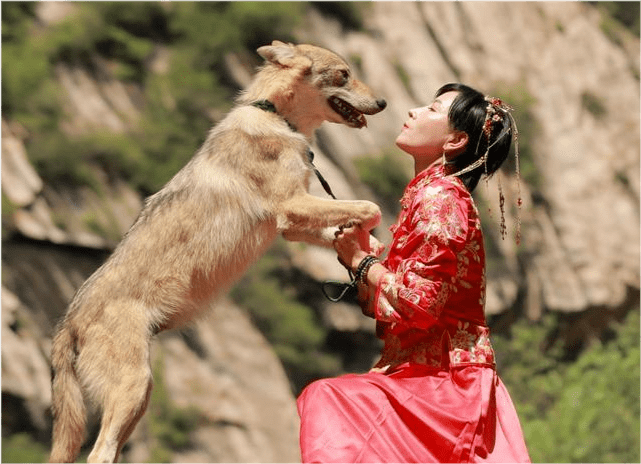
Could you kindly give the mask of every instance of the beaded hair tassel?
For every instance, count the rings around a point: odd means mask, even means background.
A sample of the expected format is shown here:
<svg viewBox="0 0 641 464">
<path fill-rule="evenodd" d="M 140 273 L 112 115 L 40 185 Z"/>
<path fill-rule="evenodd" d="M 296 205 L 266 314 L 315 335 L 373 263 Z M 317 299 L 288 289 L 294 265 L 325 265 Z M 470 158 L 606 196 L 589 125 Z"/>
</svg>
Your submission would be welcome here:
<svg viewBox="0 0 641 464">
<path fill-rule="evenodd" d="M 486 137 L 488 147 L 484 156 L 486 171 L 486 182 L 487 180 L 487 160 L 489 149 L 501 139 L 507 132 L 512 132 L 515 145 L 515 160 L 517 184 L 517 206 L 518 208 L 516 222 L 516 240 L 517 246 L 520 242 L 521 236 L 521 226 L 520 211 L 522 203 L 520 183 L 520 168 L 519 157 L 518 130 L 514 119 L 511 113 L 513 107 L 504 103 L 501 99 L 494 97 L 487 97 L 484 99 L 488 102 L 483 129 L 484 134 Z M 507 234 L 507 230 L 505 222 L 505 198 L 503 193 L 500 172 L 498 177 L 499 203 L 501 215 L 500 226 L 500 232 L 503 240 Z M 507 117 L 509 122 L 510 127 L 508 131 L 501 135 L 491 144 L 490 143 L 494 123 L 500 121 L 503 117 Z"/>
<path fill-rule="evenodd" d="M 498 98 L 492 97 L 485 97 L 487 104 L 485 119 L 483 125 L 483 133 L 487 142 L 487 147 L 484 154 L 475 162 L 463 169 L 451 175 L 458 176 L 474 170 L 483 164 L 485 167 L 485 179 L 487 184 L 489 176 L 487 162 L 489 151 L 496 143 L 509 133 L 513 133 L 513 139 L 515 143 L 515 157 L 517 184 L 517 206 L 518 208 L 516 222 L 516 243 L 519 244 L 521 239 L 521 223 L 520 212 L 522 204 L 520 180 L 520 176 L 518 134 L 516 123 L 511 113 L 514 108 L 508 105 Z M 501 236 L 503 240 L 507 234 L 507 230 L 505 222 L 505 199 L 501 182 L 500 172 L 498 177 L 499 203 L 501 213 L 500 228 Z M 503 117 L 508 117 L 509 129 L 498 136 L 494 142 L 490 143 L 493 130 L 494 123 L 501 121 Z M 479 148 L 481 137 L 477 143 L 477 153 Z"/>
</svg>

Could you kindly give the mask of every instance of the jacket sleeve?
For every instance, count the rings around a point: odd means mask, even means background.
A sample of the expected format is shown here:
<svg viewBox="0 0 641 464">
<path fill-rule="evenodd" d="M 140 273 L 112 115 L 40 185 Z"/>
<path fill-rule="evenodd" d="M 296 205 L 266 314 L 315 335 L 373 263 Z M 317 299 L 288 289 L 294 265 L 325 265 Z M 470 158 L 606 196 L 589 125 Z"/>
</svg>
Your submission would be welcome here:
<svg viewBox="0 0 641 464">
<path fill-rule="evenodd" d="M 451 293 L 456 291 L 456 277 L 464 263 L 458 257 L 459 251 L 464 249 L 469 227 L 468 223 L 470 199 L 463 197 L 458 189 L 445 185 L 427 186 L 417 194 L 406 221 L 398 227 L 391 253 L 397 253 L 401 260 L 396 272 L 389 272 L 383 275 L 377 286 L 373 300 L 375 319 L 385 322 L 402 322 L 413 327 L 427 329 L 437 321 Z"/>
</svg>

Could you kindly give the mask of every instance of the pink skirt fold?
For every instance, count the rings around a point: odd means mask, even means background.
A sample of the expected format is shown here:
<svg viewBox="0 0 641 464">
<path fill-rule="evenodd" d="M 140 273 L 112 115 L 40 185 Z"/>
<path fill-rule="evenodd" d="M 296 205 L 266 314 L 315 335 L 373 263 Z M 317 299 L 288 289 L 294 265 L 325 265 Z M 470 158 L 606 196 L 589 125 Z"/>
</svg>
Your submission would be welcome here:
<svg viewBox="0 0 641 464">
<path fill-rule="evenodd" d="M 318 380 L 307 386 L 298 399 L 298 406 L 301 419 L 300 443 L 303 462 L 489 462 L 530 462 L 517 415 L 508 392 L 492 367 L 470 366 L 455 368 L 448 371 L 412 365 L 388 374 L 370 373 Z"/>
</svg>

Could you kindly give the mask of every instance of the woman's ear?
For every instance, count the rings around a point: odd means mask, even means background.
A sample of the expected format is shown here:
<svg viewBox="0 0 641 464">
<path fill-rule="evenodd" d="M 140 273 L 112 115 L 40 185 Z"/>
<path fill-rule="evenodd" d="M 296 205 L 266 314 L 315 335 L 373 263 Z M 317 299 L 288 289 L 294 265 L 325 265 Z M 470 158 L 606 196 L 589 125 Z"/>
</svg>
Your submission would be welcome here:
<svg viewBox="0 0 641 464">
<path fill-rule="evenodd" d="M 458 130 L 453 130 L 448 137 L 443 147 L 444 152 L 456 156 L 463 152 L 469 140 L 469 136 L 466 132 Z"/>
</svg>

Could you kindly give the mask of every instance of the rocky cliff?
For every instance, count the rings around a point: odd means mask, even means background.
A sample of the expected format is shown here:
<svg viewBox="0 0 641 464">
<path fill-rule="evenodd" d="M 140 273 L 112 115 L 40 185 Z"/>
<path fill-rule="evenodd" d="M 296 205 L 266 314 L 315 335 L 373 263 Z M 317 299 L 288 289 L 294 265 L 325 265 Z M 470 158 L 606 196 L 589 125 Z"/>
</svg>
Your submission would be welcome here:
<svg viewBox="0 0 641 464">
<path fill-rule="evenodd" d="M 585 3 L 525 2 L 373 2 L 364 9 L 364 29 L 355 31 L 315 9 L 308 9 L 304 24 L 292 33 L 300 40 L 331 48 L 352 62 L 359 76 L 390 103 L 386 111 L 368 119 L 369 127 L 358 131 L 335 125 L 322 126 L 315 142 L 316 163 L 340 199 L 367 198 L 379 202 L 374 190 L 361 183 L 353 161 L 363 156 L 380 156 L 390 152 L 410 172 L 406 157 L 392 145 L 409 109 L 428 103 L 441 84 L 457 80 L 500 96 L 513 105 L 522 136 L 522 243 L 518 248 L 511 237 L 502 242 L 497 233 L 497 194 L 493 182 L 478 189 L 478 202 L 493 211 L 485 223 L 490 251 L 487 311 L 498 330 L 521 316 L 535 320 L 548 312 L 561 312 L 568 318 L 564 336 L 571 345 L 598 334 L 606 324 L 639 304 L 639 39 L 620 29 L 606 35 L 600 11 Z M 19 430 L 29 430 L 46 442 L 50 429 L 49 354 L 52 329 L 79 285 L 103 261 L 138 213 L 143 198 L 124 181 L 97 166 L 91 168 L 99 188 L 46 185 L 31 165 L 25 143 L 30 133 L 17 122 L 2 118 L 2 182 L 3 202 L 2 357 L 3 435 Z M 226 299 L 214 308 L 210 317 L 185 331 L 161 335 L 154 346 L 154 370 L 163 410 L 151 408 L 125 452 L 124 459 L 139 462 L 163 457 L 178 462 L 218 462 L 297 461 L 297 420 L 293 392 L 281 364 L 245 311 Z M 125 131 L 138 123 L 141 91 L 116 79 L 107 66 L 91 69 L 60 63 L 55 68 L 55 79 L 62 85 L 68 118 L 59 130 L 72 135 L 94 130 Z M 331 251 L 293 245 L 287 247 L 293 264 L 308 282 L 347 277 Z M 320 302 L 326 324 L 339 333 L 372 337 L 372 322 L 357 317 L 354 309 Z M 187 436 L 187 444 L 167 457 L 157 442 L 156 420 L 164 414 Z M 41 27 L 52 27 L 75 11 L 69 4 L 44 2 L 37 11 Z M 239 89 L 245 86 L 253 71 L 245 55 L 229 54 L 226 60 L 227 73 Z M 159 46 L 148 66 L 156 72 L 166 72 L 168 51 Z M 506 169 L 503 179 L 511 206 L 517 203 L 515 175 Z M 514 207 L 508 210 L 508 225 L 513 226 L 517 215 Z M 375 345 L 370 344 L 364 359 L 375 357 Z M 384 226 L 376 232 L 383 241 L 389 237 Z M 184 425 L 183 416 L 196 417 L 196 424 Z M 325 196 L 319 185 L 314 184 L 311 193 Z M 385 227 L 394 220 L 393 210 L 384 219 Z"/>
</svg>

